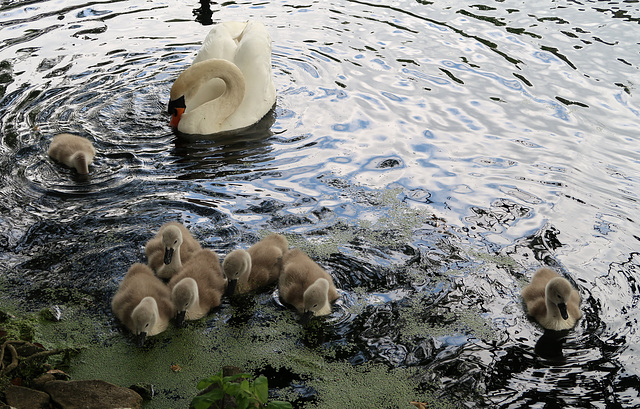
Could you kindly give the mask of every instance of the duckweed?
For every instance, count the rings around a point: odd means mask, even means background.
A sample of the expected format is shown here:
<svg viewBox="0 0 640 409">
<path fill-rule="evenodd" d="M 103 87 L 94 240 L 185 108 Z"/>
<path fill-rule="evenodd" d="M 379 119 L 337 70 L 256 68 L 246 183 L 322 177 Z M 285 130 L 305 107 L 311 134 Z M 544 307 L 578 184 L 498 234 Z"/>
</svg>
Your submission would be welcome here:
<svg viewBox="0 0 640 409">
<path fill-rule="evenodd" d="M 180 329 L 171 326 L 164 332 L 149 339 L 143 348 L 137 348 L 130 333 L 108 313 L 103 315 L 93 307 L 96 302 L 80 292 L 48 290 L 47 299 L 67 301 L 74 306 L 65 308 L 61 322 L 37 322 L 33 336 L 49 348 L 87 347 L 71 359 L 69 373 L 73 379 L 102 379 L 124 387 L 145 382 L 153 385 L 157 395 L 146 406 L 160 409 L 186 407 L 196 393 L 198 381 L 214 374 L 227 364 L 257 375 L 267 372 L 270 380 L 277 379 L 272 389 L 279 399 L 292 401 L 303 400 L 305 408 L 386 407 L 411 409 L 410 401 L 426 402 L 429 407 L 456 407 L 452 403 L 434 398 L 416 374 L 424 368 L 391 365 L 387 362 L 365 358 L 353 364 L 345 359 L 361 353 L 361 346 L 340 332 L 339 326 L 320 321 L 304 328 L 298 323 L 296 313 L 273 302 L 271 294 L 254 294 L 242 301 L 226 301 L 206 319 L 192 322 Z M 355 258 L 368 259 L 367 249 L 402 248 L 413 243 L 415 231 L 433 219 L 433 214 L 412 208 L 400 199 L 401 189 L 370 191 L 359 189 L 350 193 L 366 211 L 366 218 L 334 220 L 330 226 L 308 226 L 308 231 L 284 232 L 291 246 L 300 248 L 316 259 L 328 259 L 333 253 L 346 252 Z M 409 345 L 424 339 L 459 335 L 487 339 L 491 336 L 491 326 L 478 309 L 468 308 L 461 312 L 441 306 L 439 301 L 451 291 L 452 283 L 470 272 L 464 261 L 458 270 L 441 270 L 440 275 L 429 274 L 429 267 L 423 261 L 407 266 L 395 260 L 384 267 L 401 277 L 411 290 L 400 290 L 412 295 L 393 307 L 398 314 L 396 323 L 400 341 Z M 370 301 L 365 287 L 342 289 L 351 293 L 353 302 L 345 307 L 346 313 L 357 316 L 368 314 Z M 119 237 L 107 234 L 101 240 L 117 242 Z M 265 236 L 272 232 L 264 229 L 258 235 Z M 417 290 L 412 285 L 423 286 L 424 290 Z"/>
</svg>

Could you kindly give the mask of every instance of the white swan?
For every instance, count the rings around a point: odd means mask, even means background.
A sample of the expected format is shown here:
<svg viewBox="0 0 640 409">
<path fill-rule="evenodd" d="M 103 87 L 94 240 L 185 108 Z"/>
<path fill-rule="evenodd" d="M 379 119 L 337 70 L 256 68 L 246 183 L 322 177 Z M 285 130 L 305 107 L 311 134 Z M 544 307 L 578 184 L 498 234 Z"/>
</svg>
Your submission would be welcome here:
<svg viewBox="0 0 640 409">
<path fill-rule="evenodd" d="M 247 22 L 226 22 L 218 24 L 210 31 L 192 65 L 181 74 L 172 86 L 168 111 L 172 115 L 171 126 L 178 129 L 180 133 L 206 135 L 244 129 L 256 123 L 268 113 L 275 104 L 276 94 L 272 76 L 271 59 L 271 38 L 264 24 L 254 21 Z"/>
<path fill-rule="evenodd" d="M 571 329 L 582 315 L 579 308 L 580 300 L 580 296 L 567 279 L 563 278 L 550 268 L 542 267 L 534 275 L 530 284 L 523 289 L 522 294 L 523 299 L 527 307 L 528 314 L 534 318 L 537 322 L 545 328 L 557 331 Z"/>
<path fill-rule="evenodd" d="M 89 173 L 88 165 L 92 162 L 96 152 L 91 142 L 86 138 L 71 134 L 63 133 L 55 136 L 52 141 L 48 150 L 48 155 L 55 160 L 71 168 L 75 168 L 78 173 L 85 175 Z"/>
</svg>

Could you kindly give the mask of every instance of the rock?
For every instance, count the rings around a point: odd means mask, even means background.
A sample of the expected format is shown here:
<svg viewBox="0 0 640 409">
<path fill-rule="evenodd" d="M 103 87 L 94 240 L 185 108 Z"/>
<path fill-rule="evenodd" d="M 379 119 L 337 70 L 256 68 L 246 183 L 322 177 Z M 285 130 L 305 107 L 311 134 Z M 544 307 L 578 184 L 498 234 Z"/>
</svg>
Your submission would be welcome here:
<svg viewBox="0 0 640 409">
<path fill-rule="evenodd" d="M 50 403 L 50 398 L 48 394 L 40 391 L 20 386 L 10 385 L 5 389 L 6 401 L 11 407 L 29 409 L 46 409 L 50 408 L 49 401 Z"/>
<path fill-rule="evenodd" d="M 44 385 L 49 382 L 56 380 L 55 376 L 53 374 L 49 374 L 45 373 L 32 380 L 31 384 L 33 388 L 42 391 L 44 391 Z"/>
<path fill-rule="evenodd" d="M 59 370 L 52 369 L 32 380 L 31 385 L 33 388 L 44 392 L 44 385 L 49 382 L 56 380 L 69 380 L 70 376 L 63 371 Z"/>
<path fill-rule="evenodd" d="M 149 383 L 136 383 L 138 384 L 131 385 L 130 388 L 131 389 L 137 393 L 146 401 L 146 400 L 150 400 L 155 396 L 155 392 L 154 385 Z"/>
<path fill-rule="evenodd" d="M 48 308 L 41 311 L 41 316 L 45 319 L 51 321 L 57 322 L 61 320 L 62 318 L 62 310 L 60 306 L 56 305 L 53 305 Z"/>
<path fill-rule="evenodd" d="M 54 380 L 44 384 L 44 390 L 51 396 L 51 400 L 64 409 L 71 409 L 88 408 L 87 403 L 91 401 L 91 409 L 102 409 L 123 408 L 140 409 L 143 400 L 139 394 L 128 388 L 121 387 L 101 380 L 90 380 L 66 381 Z"/>
</svg>

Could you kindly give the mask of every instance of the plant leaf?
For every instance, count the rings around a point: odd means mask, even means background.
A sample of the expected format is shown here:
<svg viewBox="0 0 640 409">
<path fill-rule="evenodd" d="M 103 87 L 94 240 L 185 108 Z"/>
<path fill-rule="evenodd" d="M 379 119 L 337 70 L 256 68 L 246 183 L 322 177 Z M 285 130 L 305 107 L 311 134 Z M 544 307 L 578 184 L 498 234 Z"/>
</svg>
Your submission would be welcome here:
<svg viewBox="0 0 640 409">
<path fill-rule="evenodd" d="M 200 395 L 202 396 L 195 396 L 192 400 L 191 404 L 194 408 L 195 409 L 205 409 L 210 408 L 211 404 L 215 402 L 208 397 L 204 395 Z"/>
<path fill-rule="evenodd" d="M 240 393 L 240 384 L 236 383 L 228 383 L 224 385 L 224 393 L 235 397 L 236 396 Z"/>
<path fill-rule="evenodd" d="M 246 393 L 250 396 L 253 395 L 253 391 L 251 387 L 251 385 L 248 380 L 244 380 L 240 385 L 240 390 L 241 390 Z"/>
<path fill-rule="evenodd" d="M 249 400 L 247 396 L 241 394 L 236 397 L 236 408 L 239 409 L 247 409 L 249 406 Z"/>
<path fill-rule="evenodd" d="M 261 404 L 265 404 L 268 399 L 268 380 L 264 375 L 260 375 L 254 382 L 255 393 L 256 393 L 258 399 Z"/>
<path fill-rule="evenodd" d="M 272 401 L 268 403 L 268 405 L 264 408 L 267 409 L 293 409 L 293 407 L 291 403 L 283 401 Z"/>
<path fill-rule="evenodd" d="M 212 382 L 210 378 L 206 378 L 208 379 L 203 379 L 199 381 L 197 385 L 197 389 L 204 389 L 214 383 L 215 382 Z"/>
<path fill-rule="evenodd" d="M 217 388 L 199 396 L 198 397 L 206 398 L 211 400 L 211 403 L 222 400 L 224 395 L 223 391 L 221 389 Z"/>
<path fill-rule="evenodd" d="M 245 373 L 242 373 L 234 375 L 223 377 L 223 382 L 231 382 L 239 378 L 250 378 L 253 376 L 250 374 Z"/>
</svg>

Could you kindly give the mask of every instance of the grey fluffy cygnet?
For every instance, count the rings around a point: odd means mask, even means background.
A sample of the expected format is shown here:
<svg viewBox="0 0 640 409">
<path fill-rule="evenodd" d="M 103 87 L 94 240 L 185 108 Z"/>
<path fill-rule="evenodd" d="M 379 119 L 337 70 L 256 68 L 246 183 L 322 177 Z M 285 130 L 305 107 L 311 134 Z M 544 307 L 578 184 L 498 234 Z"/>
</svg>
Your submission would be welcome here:
<svg viewBox="0 0 640 409">
<path fill-rule="evenodd" d="M 148 336 L 156 335 L 164 331 L 167 327 L 170 319 L 176 314 L 170 299 L 170 290 L 162 281 L 155 276 L 153 272 L 147 265 L 136 263 L 130 267 L 112 300 L 112 309 L 117 318 L 136 336 L 137 345 L 142 346 Z"/>
<path fill-rule="evenodd" d="M 302 323 L 306 322 L 313 316 L 327 315 L 331 313 L 331 303 L 339 297 L 332 278 L 326 271 L 299 249 L 292 249 L 283 256 L 283 270 L 279 279 L 279 295 L 284 302 L 293 306 L 302 314 Z"/>
<path fill-rule="evenodd" d="M 547 329 L 559 331 L 572 328 L 582 316 L 579 306 L 580 302 L 580 295 L 567 279 L 563 278 L 550 268 L 545 267 L 536 271 L 533 276 L 531 283 L 523 289 L 522 296 L 527 308 L 528 315 L 532 317 L 542 326 Z"/>
<path fill-rule="evenodd" d="M 195 320 L 203 317 L 212 309 L 219 306 L 227 285 L 227 280 L 222 272 L 218 256 L 211 250 L 204 249 L 194 253 L 188 262 L 184 264 L 182 271 L 170 279 L 169 286 L 171 293 L 171 299 L 177 312 L 177 325 L 181 326 L 185 320 Z"/>
<path fill-rule="evenodd" d="M 148 259 L 148 264 L 161 279 L 169 279 L 174 275 L 181 271 L 184 262 L 185 264 L 195 252 L 201 250 L 200 244 L 196 241 L 188 230 L 182 224 L 175 222 L 170 222 L 163 225 L 158 232 L 155 237 L 148 242 L 145 247 L 145 252 Z"/>
<path fill-rule="evenodd" d="M 263 239 L 246 250 L 235 250 L 228 254 L 225 258 L 222 265 L 223 269 L 229 280 L 229 285 L 227 289 L 227 294 L 231 295 L 235 293 L 246 293 L 268 285 L 277 281 L 280 275 L 282 268 L 282 260 L 284 255 L 288 248 L 288 241 L 283 235 L 277 234 L 270 234 Z"/>
<path fill-rule="evenodd" d="M 92 162 L 96 152 L 91 142 L 86 138 L 71 134 L 63 133 L 55 136 L 50 145 L 48 151 L 48 155 L 55 160 L 71 168 L 75 168 L 78 173 L 85 175 L 89 173 L 89 166 Z"/>
</svg>

